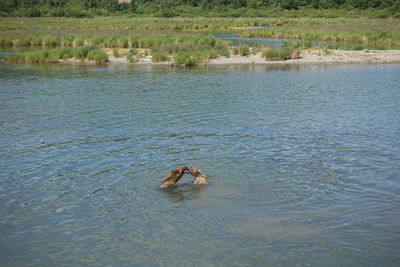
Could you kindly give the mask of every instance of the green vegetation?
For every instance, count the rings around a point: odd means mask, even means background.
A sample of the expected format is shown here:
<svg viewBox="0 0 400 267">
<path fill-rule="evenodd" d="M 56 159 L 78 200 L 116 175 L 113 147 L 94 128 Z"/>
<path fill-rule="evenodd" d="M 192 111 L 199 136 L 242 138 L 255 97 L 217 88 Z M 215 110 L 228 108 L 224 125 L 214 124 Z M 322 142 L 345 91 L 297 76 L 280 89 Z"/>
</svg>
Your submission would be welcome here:
<svg viewBox="0 0 400 267">
<path fill-rule="evenodd" d="M 300 55 L 300 50 L 286 47 L 281 47 L 283 48 L 272 48 L 265 50 L 262 54 L 263 57 L 267 60 L 277 61 L 278 60 L 294 59 L 298 59 Z"/>
<path fill-rule="evenodd" d="M 153 62 L 157 62 L 168 61 L 169 58 L 167 53 L 165 52 L 155 52 L 153 53 L 152 54 L 152 60 Z"/>
<path fill-rule="evenodd" d="M 121 57 L 121 54 L 120 54 L 118 49 L 113 49 L 112 54 L 113 52 L 113 56 L 117 58 Z"/>
<path fill-rule="evenodd" d="M 210 31 L 228 31 L 250 29 L 258 27 L 268 27 L 261 30 L 251 31 L 241 31 L 237 34 L 242 37 L 250 38 L 254 37 L 295 39 L 302 40 L 298 48 L 311 47 L 311 41 L 320 41 L 332 46 L 336 43 L 347 44 L 347 46 L 362 45 L 368 48 L 381 48 L 400 49 L 400 19 L 363 19 L 345 18 L 337 19 L 303 18 L 298 19 L 286 18 L 197 18 L 193 19 L 187 18 L 109 18 L 99 17 L 91 19 L 85 18 L 80 19 L 68 18 L 0 18 L 0 47 L 19 47 L 23 46 L 42 47 L 73 47 L 87 45 L 92 45 L 103 48 L 148 48 L 169 45 L 182 42 L 178 37 L 191 39 L 196 38 L 204 38 L 203 33 Z M 175 51 L 168 51 L 169 55 Z"/>
<path fill-rule="evenodd" d="M 247 46 L 239 46 L 238 49 L 238 53 L 243 56 L 246 56 L 250 54 L 250 48 Z"/>
<path fill-rule="evenodd" d="M 365 17 L 380 17 L 399 16 L 400 10 L 400 3 L 395 0 L 271 0 L 267 1 L 263 0 L 236 0 L 232 1 L 212 0 L 191 0 L 187 1 L 167 0 L 162 1 L 156 0 L 144 0 L 119 3 L 118 0 L 86 0 L 82 1 L 74 0 L 2 0 L 0 3 L 0 15 L 5 16 L 36 17 L 74 17 L 78 18 L 116 15 L 125 16 L 141 16 L 174 17 L 180 16 L 189 17 L 198 16 L 221 17 L 322 17 L 328 17 L 359 16 L 360 12 Z"/>
<path fill-rule="evenodd" d="M 128 61 L 129 62 L 131 63 L 137 61 L 137 56 L 138 54 L 136 49 L 130 49 L 127 55 L 126 56 L 126 57 Z"/>
<path fill-rule="evenodd" d="M 50 37 L 59 36 L 78 36 L 97 35 L 101 36 L 116 35 L 122 35 L 135 33 L 168 31 L 181 32 L 185 32 L 189 31 L 194 32 L 205 31 L 210 32 L 249 29 L 257 27 L 309 25 L 335 24 L 339 21 L 335 19 L 307 18 L 153 18 L 135 18 L 113 17 L 97 17 L 95 18 L 21 18 L 17 19 L 13 18 L 0 18 L 0 30 L 5 32 L 9 35 L 15 35 L 30 42 L 32 40 L 24 38 L 27 35 L 37 35 Z M 350 23 L 354 21 L 360 21 L 360 19 L 345 19 Z M 67 42 L 71 42 L 74 40 L 63 40 Z M 100 42 L 102 37 L 98 37 Z M 56 41 L 58 39 L 50 38 Z"/>
<path fill-rule="evenodd" d="M 200 62 L 200 58 L 198 54 L 193 54 L 186 52 L 178 52 L 173 55 L 174 63 L 175 64 L 177 65 L 192 66 Z"/>
<path fill-rule="evenodd" d="M 84 59 L 95 60 L 97 64 L 106 62 L 108 58 L 106 53 L 100 49 L 109 48 L 113 48 L 112 52 L 115 57 L 122 56 L 118 48 L 131 48 L 126 55 L 128 62 L 136 62 L 140 57 L 144 57 L 150 49 L 153 62 L 168 61 L 170 57 L 174 59 L 174 64 L 190 66 L 200 62 L 206 62 L 210 59 L 220 56 L 229 56 L 228 41 L 221 40 L 210 35 L 167 34 L 138 34 L 130 36 L 113 36 L 107 37 L 103 36 L 85 37 L 80 36 L 76 39 L 80 40 L 79 44 L 83 43 L 86 46 L 70 47 L 66 47 L 59 49 L 52 49 L 38 52 L 40 55 L 31 60 L 31 55 L 37 52 L 27 53 L 7 58 L 9 61 L 20 62 L 50 62 L 51 57 L 51 62 L 69 58 Z M 71 42 L 64 42 L 64 37 L 56 37 L 58 45 L 67 44 L 72 46 L 76 44 L 75 37 L 67 38 Z M 38 43 L 42 43 L 41 47 L 46 47 L 43 41 Z M 137 51 L 137 48 L 141 50 L 140 55 Z M 48 57 L 50 52 L 55 55 Z M 26 42 L 27 46 L 32 43 Z"/>
<path fill-rule="evenodd" d="M 72 58 L 82 60 L 88 59 L 89 60 L 94 60 L 98 64 L 102 64 L 108 62 L 108 56 L 103 50 L 99 50 L 92 46 L 81 46 L 83 47 L 53 49 L 38 51 L 22 53 L 14 55 L 7 56 L 6 60 L 10 62 L 25 63 L 42 63 L 46 62 L 48 63 L 57 62 L 61 59 L 68 59 Z"/>
<path fill-rule="evenodd" d="M 311 48 L 313 45 L 328 49 L 346 49 L 357 50 L 374 48 L 387 49 L 400 49 L 400 19 L 378 19 L 348 18 L 332 19 L 310 18 L 194 18 L 110 18 L 98 17 L 93 19 L 83 18 L 0 18 L 0 47 L 35 47 L 46 50 L 11 56 L 6 60 L 17 62 L 56 62 L 60 59 L 72 58 L 93 60 L 100 64 L 108 60 L 107 52 L 115 57 L 125 57 L 130 62 L 135 62 L 151 54 L 153 62 L 170 61 L 174 64 L 190 66 L 199 63 L 205 63 L 209 60 L 221 56 L 229 57 L 230 54 L 246 56 L 252 54 L 261 53 L 265 58 L 273 60 L 282 60 L 290 58 L 298 58 L 300 49 Z M 251 47 L 244 45 L 230 48 L 230 42 L 215 37 L 207 32 L 222 31 L 232 31 L 240 29 L 238 36 L 249 38 L 256 37 L 294 39 L 283 44 L 281 49 L 267 49 L 261 46 Z M 257 31 L 257 27 L 264 28 Z M 247 29 L 252 31 L 242 31 Z"/>
<path fill-rule="evenodd" d="M 103 51 L 98 49 L 94 49 L 90 51 L 89 52 L 87 55 L 87 59 L 92 60 L 93 60 L 97 63 L 95 64 L 103 64 L 107 62 L 108 60 L 108 54 Z"/>
<path fill-rule="evenodd" d="M 354 21 L 352 20 L 341 20 L 334 24 L 327 24 L 296 26 L 290 26 L 270 27 L 262 30 L 241 32 L 236 35 L 247 38 L 273 38 L 296 39 L 303 40 L 299 45 L 303 48 L 306 46 L 311 46 L 311 41 L 317 41 L 324 42 L 319 46 L 330 45 L 336 45 L 339 47 L 350 49 L 357 49 L 361 47 L 368 47 L 378 49 L 400 49 L 400 24 L 398 20 L 379 20 L 367 22 L 363 20 Z"/>
</svg>

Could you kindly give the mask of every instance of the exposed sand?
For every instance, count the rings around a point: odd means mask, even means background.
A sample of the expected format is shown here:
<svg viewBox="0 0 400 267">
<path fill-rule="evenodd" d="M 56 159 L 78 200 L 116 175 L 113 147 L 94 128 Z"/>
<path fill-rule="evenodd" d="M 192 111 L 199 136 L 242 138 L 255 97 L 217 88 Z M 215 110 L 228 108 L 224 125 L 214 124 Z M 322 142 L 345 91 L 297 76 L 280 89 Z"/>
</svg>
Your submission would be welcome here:
<svg viewBox="0 0 400 267">
<path fill-rule="evenodd" d="M 228 58 L 224 57 L 219 57 L 219 58 L 210 60 L 207 64 L 211 65 L 234 64 L 283 64 L 281 63 L 290 64 L 300 64 L 323 63 L 396 63 L 400 63 L 400 50 L 373 50 L 354 51 L 332 50 L 324 50 L 311 49 L 302 51 L 299 59 L 293 59 L 278 61 L 268 61 L 261 57 L 261 55 L 239 56 L 234 55 Z"/>
<path fill-rule="evenodd" d="M 229 57 L 220 57 L 216 59 L 212 59 L 208 62 L 199 64 L 200 65 L 223 65 L 246 64 L 311 64 L 348 63 L 380 64 L 387 63 L 400 63 L 400 50 L 369 50 L 355 51 L 333 50 L 309 49 L 302 51 L 299 59 L 293 59 L 278 61 L 267 61 L 259 54 L 246 56 L 232 55 Z M 142 65 L 146 64 L 155 65 L 172 65 L 173 63 L 172 58 L 170 61 L 160 62 L 152 62 L 151 55 L 140 59 L 137 62 L 129 63 L 125 56 L 116 58 L 110 54 L 108 64 L 125 64 Z M 60 63 L 81 64 L 94 64 L 94 61 L 83 61 L 70 59 L 68 60 L 60 60 Z"/>
</svg>

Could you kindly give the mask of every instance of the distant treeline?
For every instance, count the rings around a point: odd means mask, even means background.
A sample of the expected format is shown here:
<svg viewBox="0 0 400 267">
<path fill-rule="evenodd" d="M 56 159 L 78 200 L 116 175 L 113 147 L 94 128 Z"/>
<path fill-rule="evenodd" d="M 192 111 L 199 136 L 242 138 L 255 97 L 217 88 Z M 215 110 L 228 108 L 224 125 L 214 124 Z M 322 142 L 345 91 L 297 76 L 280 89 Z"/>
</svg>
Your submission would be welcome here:
<svg viewBox="0 0 400 267">
<path fill-rule="evenodd" d="M 231 17 L 242 16 L 256 17 L 275 16 L 300 16 L 337 17 L 360 13 L 368 17 L 400 17 L 400 0 L 130 0 L 34 0 L 0 0 L 0 16 L 14 16 L 37 17 L 45 16 L 58 17 L 85 17 L 115 15 L 138 16 L 144 16 L 144 15 L 165 17 L 188 16 L 227 16 Z"/>
</svg>

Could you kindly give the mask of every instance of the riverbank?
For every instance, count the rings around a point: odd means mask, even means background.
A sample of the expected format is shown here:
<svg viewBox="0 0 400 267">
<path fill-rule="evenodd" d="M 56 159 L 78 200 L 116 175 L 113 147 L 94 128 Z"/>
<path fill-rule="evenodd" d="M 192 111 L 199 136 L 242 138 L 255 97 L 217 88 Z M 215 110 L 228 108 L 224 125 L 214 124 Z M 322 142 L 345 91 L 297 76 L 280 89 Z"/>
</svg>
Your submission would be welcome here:
<svg viewBox="0 0 400 267">
<path fill-rule="evenodd" d="M 221 56 L 196 65 L 221 65 L 244 64 L 319 64 L 342 63 L 358 63 L 371 64 L 394 63 L 400 63 L 400 50 L 374 50 L 352 51 L 339 50 L 317 49 L 306 49 L 301 51 L 299 59 L 292 59 L 275 61 L 267 60 L 259 53 L 252 55 L 243 56 L 239 55 L 230 55 L 229 57 Z M 128 61 L 126 56 L 116 57 L 110 55 L 108 64 L 126 64 L 141 65 L 145 64 L 158 65 L 171 65 L 174 63 L 172 59 L 160 62 L 153 62 L 151 56 L 148 56 L 141 58 L 136 62 L 131 63 Z M 87 64 L 94 64 L 94 61 L 84 61 L 71 59 L 69 60 L 60 60 L 60 63 Z"/>
<path fill-rule="evenodd" d="M 181 60 L 177 54 L 170 55 L 166 54 L 161 57 L 156 53 L 151 54 L 150 49 L 137 49 L 133 57 L 132 50 L 126 49 L 99 49 L 83 47 L 72 49 L 67 49 L 68 55 L 63 49 L 57 50 L 38 51 L 31 53 L 25 53 L 8 56 L 4 59 L 8 62 L 21 63 L 36 63 L 88 65 L 101 64 L 118 64 L 141 65 L 168 65 L 183 66 L 206 65 L 275 64 L 330 64 L 334 63 L 341 64 L 353 63 L 368 64 L 400 63 L 400 50 L 338 50 L 310 48 L 307 49 L 287 50 L 291 53 L 281 57 L 267 57 L 265 52 L 270 50 L 265 50 L 257 51 L 251 47 L 246 54 L 238 54 L 233 46 L 226 50 L 226 54 L 212 57 L 195 58 L 196 54 L 183 54 L 184 58 Z"/>
<path fill-rule="evenodd" d="M 298 59 L 292 59 L 276 61 L 269 61 L 262 58 L 260 54 L 255 55 L 243 56 L 219 57 L 219 58 L 210 60 L 207 64 L 213 65 L 236 64 L 279 64 L 283 63 L 288 64 L 302 64 L 325 63 L 365 63 L 369 64 L 378 63 L 400 63 L 400 50 L 374 50 L 352 51 L 339 50 L 317 49 L 309 49 L 305 50 L 302 50 Z"/>
</svg>

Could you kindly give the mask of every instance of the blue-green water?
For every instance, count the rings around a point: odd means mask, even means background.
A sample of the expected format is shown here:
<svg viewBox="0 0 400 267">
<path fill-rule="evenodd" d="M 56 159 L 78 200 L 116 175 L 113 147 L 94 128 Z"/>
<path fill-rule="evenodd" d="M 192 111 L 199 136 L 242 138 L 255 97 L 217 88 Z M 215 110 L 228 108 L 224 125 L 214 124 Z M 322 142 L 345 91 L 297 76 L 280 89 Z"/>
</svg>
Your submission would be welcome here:
<svg viewBox="0 0 400 267">
<path fill-rule="evenodd" d="M 0 266 L 299 266 L 399 266 L 400 262 L 400 65 L 343 65 L 288 67 L 252 66 L 184 68 L 159 67 L 23 65 L 0 65 Z M 170 169 L 184 165 L 196 165 L 209 177 L 210 185 L 202 191 L 158 191 L 157 186 Z M 184 176 L 181 182 L 191 182 L 190 176 Z"/>
</svg>

